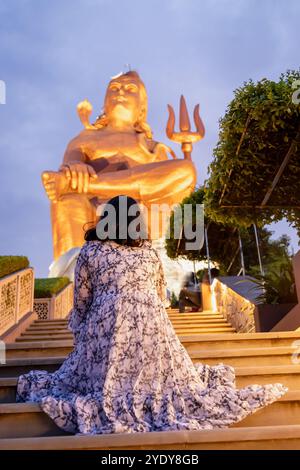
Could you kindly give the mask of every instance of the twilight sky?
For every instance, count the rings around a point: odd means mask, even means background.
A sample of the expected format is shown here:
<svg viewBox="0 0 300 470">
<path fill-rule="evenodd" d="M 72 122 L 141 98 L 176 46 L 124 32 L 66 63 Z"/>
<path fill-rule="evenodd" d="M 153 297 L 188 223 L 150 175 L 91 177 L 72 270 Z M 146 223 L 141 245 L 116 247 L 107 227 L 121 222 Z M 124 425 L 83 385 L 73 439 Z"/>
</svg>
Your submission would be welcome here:
<svg viewBox="0 0 300 470">
<path fill-rule="evenodd" d="M 233 90 L 250 78 L 257 80 L 265 77 L 277 80 L 280 73 L 290 68 L 299 68 L 300 20 L 300 0 L 122 0 L 0 0 L 0 79 L 6 82 L 6 105 L 0 104 L 0 253 L 27 255 L 38 276 L 46 276 L 52 257 L 52 249 L 49 204 L 40 180 L 40 173 L 46 169 L 56 170 L 60 165 L 67 142 L 83 128 L 76 114 L 76 104 L 87 97 L 95 107 L 93 117 L 100 112 L 106 85 L 110 77 L 126 69 L 126 63 L 139 72 L 147 87 L 149 100 L 149 120 L 156 139 L 168 143 L 165 131 L 167 116 L 166 103 L 174 104 L 177 115 L 180 93 L 185 94 L 190 111 L 199 102 L 207 133 L 205 139 L 196 146 L 193 155 L 198 171 L 198 183 L 203 184 L 218 136 L 218 121 L 233 96 Z M 294 250 L 298 250 L 298 237 L 285 221 L 271 226 L 275 239 L 284 232 L 291 236 Z M 180 155 L 179 148 L 172 142 L 173 149 Z"/>
</svg>

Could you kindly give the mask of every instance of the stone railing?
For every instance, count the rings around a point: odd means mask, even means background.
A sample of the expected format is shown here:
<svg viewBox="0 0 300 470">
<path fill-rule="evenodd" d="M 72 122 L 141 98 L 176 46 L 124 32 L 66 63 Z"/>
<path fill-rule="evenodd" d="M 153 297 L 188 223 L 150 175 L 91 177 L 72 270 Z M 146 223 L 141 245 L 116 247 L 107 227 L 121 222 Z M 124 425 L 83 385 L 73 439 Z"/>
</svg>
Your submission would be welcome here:
<svg viewBox="0 0 300 470">
<path fill-rule="evenodd" d="M 73 283 L 71 282 L 63 289 L 59 293 L 48 298 L 40 298 L 34 299 L 34 310 L 37 315 L 39 320 L 58 319 L 62 319 L 66 317 L 69 313 L 73 306 Z"/>
<path fill-rule="evenodd" d="M 211 295 L 212 309 L 219 312 L 236 330 L 239 333 L 255 332 L 255 322 L 254 318 L 255 304 L 233 290 L 228 286 L 220 281 L 219 279 L 215 278 L 212 283 L 211 288 Z"/>
<path fill-rule="evenodd" d="M 0 279 L 0 338 L 9 330 L 13 327 L 19 324 L 22 319 L 28 314 L 33 311 L 34 281 L 34 272 L 32 268 L 26 268 L 4 277 Z"/>
</svg>

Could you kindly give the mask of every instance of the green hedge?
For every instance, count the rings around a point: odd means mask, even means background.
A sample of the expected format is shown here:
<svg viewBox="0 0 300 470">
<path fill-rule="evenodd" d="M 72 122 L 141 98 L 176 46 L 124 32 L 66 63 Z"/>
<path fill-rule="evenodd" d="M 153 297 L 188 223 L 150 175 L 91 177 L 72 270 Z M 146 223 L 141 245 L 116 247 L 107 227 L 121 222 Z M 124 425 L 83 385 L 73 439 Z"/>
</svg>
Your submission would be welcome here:
<svg viewBox="0 0 300 470">
<path fill-rule="evenodd" d="M 27 268 L 29 265 L 29 261 L 27 257 L 25 256 L 0 256 L 0 278 L 1 278 L 8 275 L 13 273 L 19 270 Z"/>
<path fill-rule="evenodd" d="M 53 278 L 39 278 L 35 279 L 34 298 L 48 298 L 60 292 L 64 287 L 68 285 L 70 281 L 68 277 L 57 277 Z"/>
</svg>

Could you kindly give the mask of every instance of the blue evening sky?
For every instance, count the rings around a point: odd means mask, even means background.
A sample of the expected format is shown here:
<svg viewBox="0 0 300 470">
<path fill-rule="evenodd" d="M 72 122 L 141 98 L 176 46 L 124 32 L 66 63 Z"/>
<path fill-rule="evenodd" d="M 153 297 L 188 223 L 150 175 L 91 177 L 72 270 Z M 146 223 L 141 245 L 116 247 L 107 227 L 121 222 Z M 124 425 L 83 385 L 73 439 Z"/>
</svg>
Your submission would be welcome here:
<svg viewBox="0 0 300 470">
<path fill-rule="evenodd" d="M 167 102 L 174 105 L 177 113 L 180 94 L 185 94 L 190 111 L 199 101 L 207 132 L 205 139 L 196 146 L 193 155 L 198 171 L 198 183 L 203 183 L 218 135 L 218 121 L 233 96 L 233 90 L 250 78 L 256 80 L 265 77 L 276 80 L 282 71 L 299 67 L 300 21 L 300 2 L 296 0 L 113 0 L 0 0 L 0 80 L 5 81 L 7 90 L 6 105 L 0 105 L 0 228 L 1 254 L 22 254 L 28 256 L 38 276 L 45 276 L 52 259 L 52 248 L 49 204 L 40 180 L 42 170 L 59 168 L 67 142 L 81 130 L 82 126 L 76 114 L 76 104 L 86 97 L 94 104 L 94 116 L 100 112 L 106 85 L 110 77 L 125 69 L 126 63 L 139 72 L 147 87 L 149 98 L 149 120 L 156 139 L 168 142 L 165 132 L 167 117 Z M 293 249 L 298 250 L 298 237 L 285 221 L 271 226 L 275 239 L 284 232 L 291 236 Z M 180 156 L 180 150 L 172 142 L 172 146 Z"/>
</svg>

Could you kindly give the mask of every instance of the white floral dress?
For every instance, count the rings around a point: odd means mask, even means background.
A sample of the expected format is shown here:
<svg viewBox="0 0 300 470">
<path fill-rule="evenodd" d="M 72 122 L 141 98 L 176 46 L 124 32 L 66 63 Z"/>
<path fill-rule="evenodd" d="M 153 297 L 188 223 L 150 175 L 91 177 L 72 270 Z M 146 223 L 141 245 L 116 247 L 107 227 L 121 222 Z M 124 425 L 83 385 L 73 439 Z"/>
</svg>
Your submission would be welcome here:
<svg viewBox="0 0 300 470">
<path fill-rule="evenodd" d="M 281 397 L 288 390 L 280 384 L 259 386 L 254 385 L 238 390 L 235 386 L 235 373 L 232 367 L 221 364 L 210 366 L 199 363 L 195 365 L 178 339 L 164 307 L 165 283 L 161 261 L 150 241 L 144 241 L 142 247 L 121 246 L 114 242 L 91 241 L 85 244 L 80 252 L 75 271 L 75 303 L 69 319 L 69 327 L 74 334 L 75 342 L 74 349 L 55 373 L 44 371 L 32 371 L 19 377 L 17 388 L 17 402 L 31 401 L 40 403 L 41 408 L 65 431 L 78 434 L 128 433 L 137 432 L 175 430 L 194 430 L 227 427 Z"/>
</svg>

